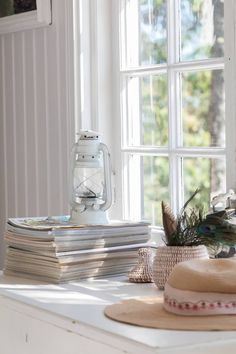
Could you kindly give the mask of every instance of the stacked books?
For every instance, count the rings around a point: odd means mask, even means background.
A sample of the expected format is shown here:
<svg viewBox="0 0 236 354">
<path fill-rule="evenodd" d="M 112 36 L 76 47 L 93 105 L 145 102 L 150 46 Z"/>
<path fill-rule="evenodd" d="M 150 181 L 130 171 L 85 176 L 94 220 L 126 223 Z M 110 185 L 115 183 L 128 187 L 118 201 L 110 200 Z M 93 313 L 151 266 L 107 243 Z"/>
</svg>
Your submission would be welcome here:
<svg viewBox="0 0 236 354">
<path fill-rule="evenodd" d="M 38 279 L 44 281 L 57 283 L 80 280 L 85 278 L 126 274 L 137 262 L 139 248 L 147 246 L 150 239 L 149 224 L 144 222 L 112 222 L 106 225 L 79 225 L 71 224 L 68 216 L 61 217 L 38 218 L 16 218 L 8 220 L 5 235 L 5 239 L 7 246 L 6 260 L 4 273 L 8 275 L 17 275 L 25 277 Z"/>
</svg>

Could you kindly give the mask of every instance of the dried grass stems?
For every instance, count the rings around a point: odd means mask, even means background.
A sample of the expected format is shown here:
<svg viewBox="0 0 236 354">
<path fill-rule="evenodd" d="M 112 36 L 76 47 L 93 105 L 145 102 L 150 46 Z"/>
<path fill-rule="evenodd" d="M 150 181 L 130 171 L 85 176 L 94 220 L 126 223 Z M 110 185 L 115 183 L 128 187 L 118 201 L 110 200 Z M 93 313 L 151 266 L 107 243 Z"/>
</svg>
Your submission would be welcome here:
<svg viewBox="0 0 236 354">
<path fill-rule="evenodd" d="M 162 202 L 162 212 L 163 226 L 166 238 L 164 241 L 167 246 L 193 246 L 204 245 L 210 248 L 215 249 L 221 246 L 236 246 L 236 226 L 228 222 L 229 217 L 226 211 L 222 211 L 206 215 L 202 207 L 189 207 L 190 203 L 201 190 L 197 189 L 184 205 L 179 214 L 175 217 L 170 207 L 166 203 Z"/>
</svg>

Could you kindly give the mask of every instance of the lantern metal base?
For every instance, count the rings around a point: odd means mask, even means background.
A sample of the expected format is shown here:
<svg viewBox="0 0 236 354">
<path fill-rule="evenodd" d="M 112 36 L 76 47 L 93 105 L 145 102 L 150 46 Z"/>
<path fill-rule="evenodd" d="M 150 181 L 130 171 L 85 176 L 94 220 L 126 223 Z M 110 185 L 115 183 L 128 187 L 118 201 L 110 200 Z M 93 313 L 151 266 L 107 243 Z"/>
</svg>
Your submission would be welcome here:
<svg viewBox="0 0 236 354">
<path fill-rule="evenodd" d="M 88 208 L 82 212 L 74 210 L 71 211 L 71 216 L 70 221 L 79 225 L 83 224 L 84 225 L 91 225 L 108 224 L 109 222 L 107 215 L 107 212 L 102 210 L 95 210 L 92 208 Z"/>
</svg>

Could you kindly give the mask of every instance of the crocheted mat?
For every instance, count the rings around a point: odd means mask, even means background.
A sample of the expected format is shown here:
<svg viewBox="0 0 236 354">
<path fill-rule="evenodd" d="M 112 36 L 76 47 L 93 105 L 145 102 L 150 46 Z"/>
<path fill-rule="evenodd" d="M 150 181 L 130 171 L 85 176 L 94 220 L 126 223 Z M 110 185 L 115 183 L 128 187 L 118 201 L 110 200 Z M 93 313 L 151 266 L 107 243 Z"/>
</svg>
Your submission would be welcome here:
<svg viewBox="0 0 236 354">
<path fill-rule="evenodd" d="M 184 316 L 172 314 L 167 312 L 162 308 L 163 299 L 159 297 L 151 298 L 145 298 L 125 300 L 120 303 L 107 306 L 104 311 L 106 316 L 114 320 L 125 323 L 144 327 L 164 329 L 175 330 L 182 330 L 195 331 L 199 330 L 204 331 L 212 331 L 216 330 L 221 331 L 225 331 L 236 330 L 236 315 L 224 315 L 202 316 Z"/>
</svg>

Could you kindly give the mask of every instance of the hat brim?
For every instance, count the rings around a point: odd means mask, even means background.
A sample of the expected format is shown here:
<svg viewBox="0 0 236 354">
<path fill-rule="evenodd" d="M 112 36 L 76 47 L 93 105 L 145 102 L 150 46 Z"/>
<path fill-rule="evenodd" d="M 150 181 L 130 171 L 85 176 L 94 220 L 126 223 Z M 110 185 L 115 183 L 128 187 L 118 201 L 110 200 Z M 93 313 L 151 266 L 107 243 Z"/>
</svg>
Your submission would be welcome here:
<svg viewBox="0 0 236 354">
<path fill-rule="evenodd" d="M 159 297 L 152 298 L 148 297 L 145 298 L 125 300 L 119 303 L 110 305 L 105 308 L 104 312 L 107 317 L 114 320 L 125 323 L 144 327 L 153 328 L 173 330 L 204 331 L 212 331 L 216 330 L 221 331 L 225 331 L 236 330 L 236 315 L 189 316 L 176 315 L 168 312 L 163 308 L 163 299 Z"/>
</svg>

